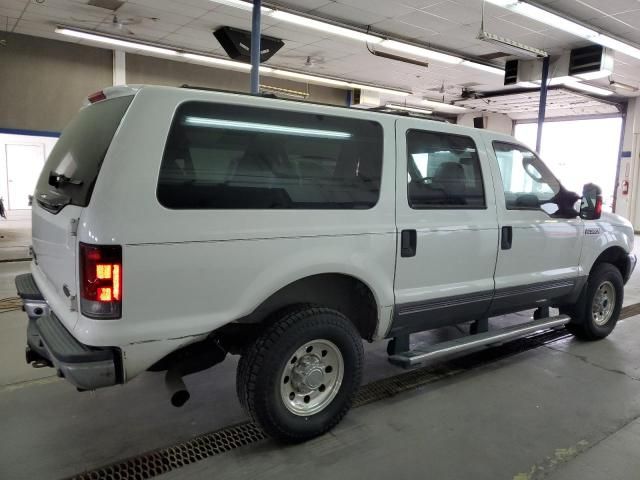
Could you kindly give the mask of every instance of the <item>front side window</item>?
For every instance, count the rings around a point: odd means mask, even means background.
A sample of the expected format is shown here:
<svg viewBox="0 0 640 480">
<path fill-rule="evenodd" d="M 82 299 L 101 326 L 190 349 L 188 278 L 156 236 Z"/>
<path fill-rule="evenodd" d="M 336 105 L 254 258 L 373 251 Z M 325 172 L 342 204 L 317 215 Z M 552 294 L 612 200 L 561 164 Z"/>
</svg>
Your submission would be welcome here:
<svg viewBox="0 0 640 480">
<path fill-rule="evenodd" d="M 541 160 L 531 151 L 521 146 L 502 142 L 493 142 L 504 189 L 506 208 L 511 209 L 547 209 L 546 204 L 555 203 L 556 198 L 561 189 L 560 183 Z"/>
<path fill-rule="evenodd" d="M 486 208 L 480 164 L 475 144 L 470 137 L 443 133 L 417 130 L 409 130 L 407 134 L 408 198 L 410 207 L 414 209 L 456 208 L 465 209 Z"/>
<path fill-rule="evenodd" d="M 159 202 L 165 207 L 176 209 L 371 209 L 379 198 L 382 164 L 382 128 L 378 123 L 365 120 L 234 105 L 189 102 L 180 106 L 174 119 L 161 165 L 157 194 Z"/>
</svg>

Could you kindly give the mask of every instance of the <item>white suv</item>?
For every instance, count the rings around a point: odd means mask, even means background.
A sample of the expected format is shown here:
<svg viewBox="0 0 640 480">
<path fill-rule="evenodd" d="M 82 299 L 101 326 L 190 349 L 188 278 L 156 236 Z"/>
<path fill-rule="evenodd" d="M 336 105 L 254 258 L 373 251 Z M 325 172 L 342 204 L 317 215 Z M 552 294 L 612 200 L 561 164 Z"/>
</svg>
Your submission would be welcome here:
<svg viewBox="0 0 640 480">
<path fill-rule="evenodd" d="M 289 441 L 300 441 L 328 431 L 345 415 L 359 386 L 363 364 L 362 342 L 389 339 L 390 361 L 408 367 L 438 356 L 507 340 L 539 329 L 564 325 L 579 338 L 600 339 L 612 332 L 620 312 L 624 285 L 635 265 L 632 224 L 617 215 L 602 213 L 598 187 L 587 185 L 580 206 L 577 195 L 567 191 L 533 152 L 508 136 L 419 118 L 198 89 L 145 86 L 110 88 L 93 95 L 67 127 L 47 161 L 36 188 L 33 206 L 33 260 L 30 274 L 17 277 L 16 284 L 29 318 L 27 360 L 37 366 L 52 366 L 81 391 L 125 383 L 146 370 L 165 371 L 173 405 L 182 405 L 189 397 L 181 377 L 221 362 L 228 353 L 241 355 L 236 385 L 241 403 L 268 434 Z M 409 349 L 410 333 L 472 321 L 469 337 L 418 351 Z M 488 317 L 537 307 L 534 321 L 500 330 L 488 330 Z M 560 316 L 548 318 L 549 307 L 560 307 Z"/>
</svg>

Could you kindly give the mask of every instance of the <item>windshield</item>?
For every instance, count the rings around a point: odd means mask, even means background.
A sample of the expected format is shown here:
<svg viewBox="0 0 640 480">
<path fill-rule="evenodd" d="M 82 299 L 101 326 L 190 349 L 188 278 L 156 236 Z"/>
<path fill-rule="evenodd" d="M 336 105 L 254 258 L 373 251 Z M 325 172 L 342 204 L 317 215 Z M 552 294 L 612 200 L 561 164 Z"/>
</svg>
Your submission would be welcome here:
<svg viewBox="0 0 640 480">
<path fill-rule="evenodd" d="M 36 187 L 35 198 L 46 209 L 56 212 L 66 205 L 87 206 L 104 157 L 114 135 L 133 97 L 127 96 L 104 101 L 82 108 L 65 129 L 48 158 L 41 173 Z"/>
</svg>

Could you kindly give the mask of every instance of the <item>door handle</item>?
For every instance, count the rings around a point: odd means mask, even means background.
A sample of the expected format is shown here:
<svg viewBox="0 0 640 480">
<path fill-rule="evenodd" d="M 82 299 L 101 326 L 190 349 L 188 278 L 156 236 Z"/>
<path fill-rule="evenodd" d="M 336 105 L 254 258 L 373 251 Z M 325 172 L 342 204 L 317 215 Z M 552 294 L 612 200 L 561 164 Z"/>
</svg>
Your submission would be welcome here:
<svg viewBox="0 0 640 480">
<path fill-rule="evenodd" d="M 409 230 L 401 230 L 401 257 L 411 257 L 415 256 L 416 252 L 417 242 L 417 233 L 415 229 Z"/>
<path fill-rule="evenodd" d="M 513 236 L 513 231 L 511 226 L 503 226 L 501 229 L 501 249 L 506 250 L 511 249 Z"/>
</svg>

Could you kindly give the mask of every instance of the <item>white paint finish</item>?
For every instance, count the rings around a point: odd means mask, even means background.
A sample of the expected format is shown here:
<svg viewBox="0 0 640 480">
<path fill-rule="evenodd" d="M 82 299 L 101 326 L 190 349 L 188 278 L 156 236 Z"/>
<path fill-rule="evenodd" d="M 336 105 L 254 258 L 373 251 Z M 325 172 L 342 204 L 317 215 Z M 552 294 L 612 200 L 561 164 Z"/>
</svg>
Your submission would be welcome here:
<svg viewBox="0 0 640 480">
<path fill-rule="evenodd" d="M 503 194 L 495 195 L 494 185 L 502 185 L 494 155 L 485 151 L 492 138 L 514 142 L 511 137 L 448 124 L 363 111 L 228 94 L 162 87 L 143 87 L 138 91 L 106 155 L 88 208 L 67 206 L 56 216 L 34 207 L 34 244 L 40 265 L 31 265 L 34 277 L 56 314 L 79 341 L 89 345 L 122 347 L 128 381 L 173 350 L 253 311 L 262 301 L 291 282 L 319 273 L 340 273 L 356 277 L 370 287 L 379 307 L 376 339 L 382 339 L 389 328 L 393 304 L 492 290 L 494 283 L 494 269 L 498 255 L 498 270 L 495 283 L 499 288 L 574 276 L 588 271 L 598 253 L 611 244 L 632 250 L 632 227 L 621 218 L 606 216 L 598 223 L 605 233 L 583 250 L 582 263 L 578 263 L 583 228 L 581 220 L 553 220 L 538 212 L 505 211 Z M 378 204 L 370 210 L 322 211 L 253 210 L 217 211 L 169 210 L 159 205 L 155 195 L 160 162 L 171 120 L 179 103 L 196 100 L 360 118 L 378 122 L 383 126 L 384 154 L 381 192 Z M 405 130 L 411 128 L 470 136 L 475 141 L 482 168 L 487 207 L 483 210 L 411 210 L 408 205 Z M 123 245 L 123 317 L 118 320 L 91 320 L 71 311 L 61 286 L 68 284 L 73 294 L 78 292 L 76 242 L 67 232 L 70 218 L 81 217 L 77 240 L 90 243 Z M 398 231 L 406 227 L 419 231 L 417 257 L 402 259 L 397 251 Z M 507 222 L 514 226 L 514 248 L 507 256 L 498 253 L 498 226 Z"/>
<path fill-rule="evenodd" d="M 7 193 L 7 208 L 12 210 L 25 209 L 29 209 L 29 196 L 33 194 L 37 180 L 45 160 L 45 151 L 44 144 L 7 144 L 6 147 Z"/>
<path fill-rule="evenodd" d="M 478 131 L 468 130 L 461 132 L 459 127 L 443 124 L 434 127 L 418 120 L 402 119 L 397 121 L 397 164 L 396 187 L 397 194 L 396 213 L 398 233 L 405 229 L 415 229 L 417 233 L 417 247 L 415 257 L 402 258 L 398 249 L 395 282 L 396 303 L 402 304 L 483 291 L 491 291 L 494 287 L 493 276 L 495 265 L 498 237 L 495 200 L 493 193 L 493 182 L 489 171 L 488 160 L 483 150 L 483 141 Z M 406 134 L 408 129 L 428 130 L 468 135 L 476 143 L 482 170 L 487 208 L 479 210 L 451 209 L 427 209 L 415 210 L 410 207 L 407 200 L 407 157 Z"/>
<path fill-rule="evenodd" d="M 513 230 L 512 248 L 504 251 L 499 247 L 495 273 L 495 288 L 499 289 L 578 276 L 580 270 L 579 263 L 584 224 L 580 218 L 570 219 L 551 218 L 545 211 L 517 210 L 506 209 L 502 180 L 492 143 L 493 139 L 510 143 L 520 144 L 511 137 L 494 134 L 485 137 L 485 144 L 489 158 L 494 185 L 498 216 L 498 225 L 500 229 L 504 226 L 511 226 Z"/>
<path fill-rule="evenodd" d="M 121 50 L 113 50 L 113 86 L 126 85 L 126 53 Z"/>
</svg>

